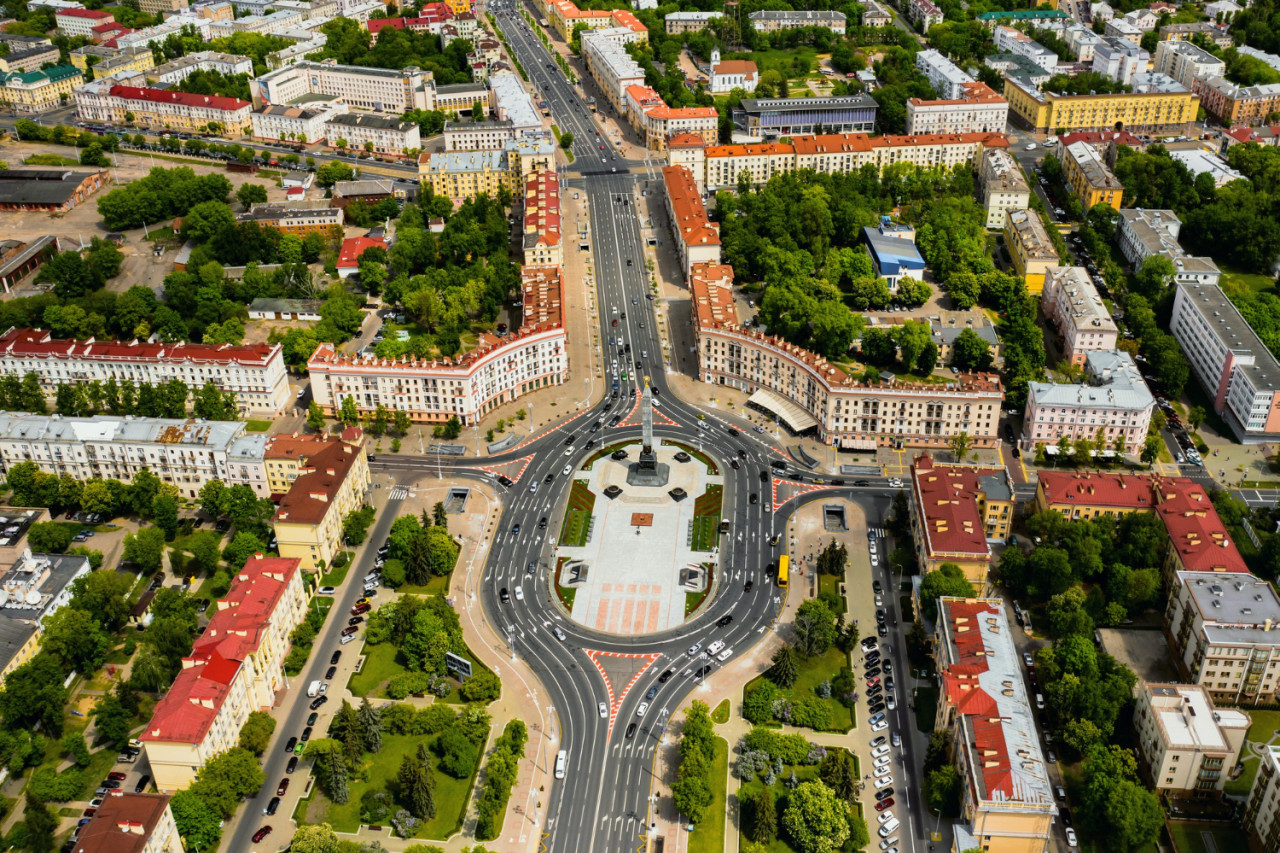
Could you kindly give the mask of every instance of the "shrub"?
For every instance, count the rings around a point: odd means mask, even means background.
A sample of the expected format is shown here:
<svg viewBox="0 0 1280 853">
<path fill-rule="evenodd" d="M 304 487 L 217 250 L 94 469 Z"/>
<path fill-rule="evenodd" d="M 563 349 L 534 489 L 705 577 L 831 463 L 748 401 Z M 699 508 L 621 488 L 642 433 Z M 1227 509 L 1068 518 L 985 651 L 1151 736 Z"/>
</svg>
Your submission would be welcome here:
<svg viewBox="0 0 1280 853">
<path fill-rule="evenodd" d="M 332 564 L 333 569 L 345 567 L 348 563 L 350 558 L 349 552 L 339 552 L 333 559 Z"/>
<path fill-rule="evenodd" d="M 802 763 L 811 749 L 811 745 L 803 736 L 796 734 L 783 734 L 757 726 L 750 731 L 743 739 L 744 748 L 762 750 L 772 757 L 781 759 L 784 764 L 792 765 Z"/>
<path fill-rule="evenodd" d="M 442 732 L 435 745 L 436 752 L 443 757 L 439 768 L 455 778 L 463 779 L 468 778 L 474 770 L 478 759 L 476 746 L 456 728 L 447 728 Z"/>
<path fill-rule="evenodd" d="M 67 802 L 77 798 L 84 785 L 83 773 L 73 768 L 60 773 L 47 766 L 34 772 L 28 782 L 27 791 L 31 796 L 43 802 Z"/>
<path fill-rule="evenodd" d="M 772 721 L 773 717 L 772 708 L 774 701 L 778 698 L 779 690 L 775 684 L 766 679 L 760 681 L 756 686 L 745 693 L 742 709 L 742 713 L 745 719 L 756 725 L 761 725 Z"/>
<path fill-rule="evenodd" d="M 496 838 L 501 825 L 501 817 L 505 811 L 512 787 L 516 779 L 518 764 L 527 741 L 527 729 L 521 720 L 511 720 L 495 744 L 494 750 L 490 758 L 485 783 L 479 798 L 476 831 L 476 840 L 485 841 Z"/>
<path fill-rule="evenodd" d="M 467 702 L 490 702 L 499 698 L 501 690 L 501 682 L 497 675 L 487 670 L 478 670 L 472 678 L 463 683 L 459 691 L 461 698 Z"/>
<path fill-rule="evenodd" d="M 430 686 L 431 678 L 430 674 L 419 672 L 412 672 L 399 675 L 392 678 L 389 682 L 387 688 L 387 695 L 393 699 L 402 699 L 412 694 L 421 693 L 427 690 Z"/>
<path fill-rule="evenodd" d="M 403 561 L 391 559 L 386 561 L 383 567 L 382 577 L 384 585 L 392 589 L 397 589 L 405 583 L 406 577 L 406 571 Z"/>
</svg>

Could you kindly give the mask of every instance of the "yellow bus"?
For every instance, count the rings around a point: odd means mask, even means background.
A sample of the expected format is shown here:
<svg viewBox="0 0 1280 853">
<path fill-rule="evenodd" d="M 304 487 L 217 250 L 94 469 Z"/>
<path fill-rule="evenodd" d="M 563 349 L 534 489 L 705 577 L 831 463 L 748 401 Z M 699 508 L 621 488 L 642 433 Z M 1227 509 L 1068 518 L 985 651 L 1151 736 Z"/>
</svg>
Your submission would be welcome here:
<svg viewBox="0 0 1280 853">
<path fill-rule="evenodd" d="M 783 589 L 787 588 L 788 584 L 789 570 L 789 557 L 786 555 L 781 555 L 779 558 L 777 573 L 777 586 Z"/>
</svg>

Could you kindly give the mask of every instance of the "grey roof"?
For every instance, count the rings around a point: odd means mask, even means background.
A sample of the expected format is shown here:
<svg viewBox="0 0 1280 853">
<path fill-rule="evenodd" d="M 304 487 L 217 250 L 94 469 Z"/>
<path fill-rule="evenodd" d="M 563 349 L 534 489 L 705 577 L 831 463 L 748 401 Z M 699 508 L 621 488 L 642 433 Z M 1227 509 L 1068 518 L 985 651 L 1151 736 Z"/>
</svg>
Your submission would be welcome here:
<svg viewBox="0 0 1280 853">
<path fill-rule="evenodd" d="M 9 571 L 0 576 L 0 587 L 3 591 L 4 604 L 0 604 L 0 669 L 7 665 L 37 630 L 42 617 L 59 608 L 69 597 L 68 587 L 74 579 L 90 570 L 88 558 L 84 556 L 32 554 L 28 552 L 19 559 Z"/>
<path fill-rule="evenodd" d="M 227 451 L 229 462 L 243 460 L 255 462 L 260 462 L 265 456 L 265 452 L 270 436 L 265 433 L 244 434 L 231 443 Z"/>
<path fill-rule="evenodd" d="M 413 123 L 403 121 L 396 118 L 365 113 L 346 113 L 328 118 L 327 124 L 355 127 L 368 127 L 405 132 L 417 126 Z"/>
<path fill-rule="evenodd" d="M 466 83 L 462 84 L 441 85 L 436 87 L 437 95 L 460 95 L 468 93 L 474 93 L 482 99 L 487 93 L 487 89 L 483 84 L 477 83 Z"/>
<path fill-rule="evenodd" d="M 1177 286 L 1210 324 L 1214 334 L 1231 352 L 1251 354 L 1254 358 L 1254 364 L 1236 363 L 1235 369 L 1247 376 L 1255 389 L 1280 389 L 1280 363 L 1254 331 L 1217 284 L 1203 284 L 1178 282 Z"/>
<path fill-rule="evenodd" d="M 511 120 L 487 120 L 483 122 L 464 122 L 446 121 L 442 127 L 445 134 L 462 132 L 501 129 L 510 129 L 515 126 Z"/>
<path fill-rule="evenodd" d="M 91 174 L 96 174 L 98 170 L 34 169 L 0 169 L 0 204 L 64 204 L 71 198 L 82 181 Z"/>
<path fill-rule="evenodd" d="M 1013 490 L 1007 470 L 1002 469 L 978 477 L 979 481 L 983 485 L 987 500 L 1002 500 L 1007 501 L 1013 499 Z"/>
<path fill-rule="evenodd" d="M 353 196 L 382 195 L 394 195 L 395 186 L 391 178 L 384 179 L 372 179 L 336 182 L 333 187 L 332 193 L 334 198 L 341 198 Z"/>
<path fill-rule="evenodd" d="M 778 20 L 782 21 L 797 20 L 843 22 L 847 19 L 843 13 L 834 11 L 810 10 L 777 10 L 775 11 L 759 11 L 752 13 L 748 16 L 750 20 Z"/>
<path fill-rule="evenodd" d="M 1182 84 L 1165 74 L 1153 72 L 1141 72 L 1134 75 L 1131 82 L 1133 93 L 1184 93 L 1188 91 Z"/>
<path fill-rule="evenodd" d="M 936 342 L 949 345 L 953 343 L 960 334 L 967 329 L 973 332 L 993 347 L 999 346 L 999 338 L 994 326 L 987 325 L 979 326 L 945 326 L 937 322 L 933 324 L 932 334 Z"/>
<path fill-rule="evenodd" d="M 860 93 L 855 95 L 823 98 L 779 98 L 743 99 L 740 103 L 741 108 L 748 112 L 802 110 L 806 111 L 819 110 L 839 110 L 862 107 L 875 108 L 879 105 L 870 95 Z"/>
<path fill-rule="evenodd" d="M 15 256 L 0 266 L 0 277 L 4 277 L 17 268 L 24 264 L 31 258 L 43 250 L 51 243 L 56 243 L 57 238 L 51 235 L 43 235 L 26 243 Z M 4 241 L 7 243 L 19 241 Z"/>
<path fill-rule="evenodd" d="M 1206 639 L 1212 644 L 1229 645 L 1254 645 L 1273 646 L 1280 645 L 1280 598 L 1268 582 L 1250 575 L 1178 571 L 1178 578 L 1186 587 L 1195 606 L 1203 618 Z M 1268 623 L 1274 627 L 1267 629 Z"/>
<path fill-rule="evenodd" d="M 1129 354 L 1122 351 L 1109 352 L 1091 351 L 1086 354 L 1086 372 L 1089 378 L 1088 384 L 1081 385 L 1034 382 L 1028 384 L 1029 395 L 1038 406 L 1059 405 L 1071 407 L 1093 406 L 1123 409 L 1129 411 L 1141 411 L 1154 407 L 1154 398 Z"/>
<path fill-rule="evenodd" d="M 318 313 L 321 303 L 317 300 L 273 298 L 255 298 L 249 305 L 249 311 L 266 311 L 291 313 L 306 312 Z"/>
<path fill-rule="evenodd" d="M 121 441 L 152 443 L 174 444 L 225 447 L 244 432 L 244 424 L 236 422 L 206 421 L 194 419 L 129 418 L 100 415 L 89 417 L 69 417 L 8 412 L 0 412 L 0 439 L 50 442 Z"/>
</svg>

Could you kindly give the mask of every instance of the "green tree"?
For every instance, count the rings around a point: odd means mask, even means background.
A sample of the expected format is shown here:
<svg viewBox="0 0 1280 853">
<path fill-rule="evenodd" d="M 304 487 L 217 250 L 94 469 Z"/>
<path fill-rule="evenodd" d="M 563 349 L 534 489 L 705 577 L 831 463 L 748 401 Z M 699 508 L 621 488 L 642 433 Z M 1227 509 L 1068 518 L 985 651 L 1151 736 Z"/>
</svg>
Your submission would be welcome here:
<svg viewBox="0 0 1280 853">
<path fill-rule="evenodd" d="M 1142 462 L 1151 467 L 1158 458 L 1163 447 L 1163 441 L 1160 435 L 1152 433 L 1148 435 L 1145 440 L 1140 454 L 1140 458 Z"/>
<path fill-rule="evenodd" d="M 794 622 L 797 639 L 796 647 L 801 654 L 807 657 L 812 657 L 825 653 L 835 641 L 838 632 L 835 618 L 827 604 L 819 599 L 810 599 L 802 603 L 797 610 Z"/>
<path fill-rule="evenodd" d="M 253 204 L 266 203 L 268 199 L 266 187 L 262 185 L 247 183 L 240 186 L 236 192 L 236 199 L 244 206 L 247 211 Z"/>
<path fill-rule="evenodd" d="M 328 823 L 316 825 L 302 825 L 297 828 L 289 843 L 290 853 L 338 853 L 341 843 L 336 834 Z"/>
<path fill-rule="evenodd" d="M 839 797 L 851 805 L 857 800 L 859 783 L 856 764 L 851 754 L 846 749 L 829 749 L 819 767 L 818 778 Z"/>
<path fill-rule="evenodd" d="M 953 818 L 959 815 L 961 802 L 962 780 L 954 765 L 947 764 L 932 771 L 926 776 L 923 788 L 926 802 L 930 810 L 948 818 Z"/>
<path fill-rule="evenodd" d="M 225 818 L 230 818 L 242 799 L 255 795 L 265 782 L 265 774 L 255 755 L 250 751 L 238 746 L 210 758 L 197 773 L 196 779 L 189 788 Z"/>
<path fill-rule="evenodd" d="M 166 541 L 172 541 L 176 537 L 179 525 L 178 514 L 178 507 L 176 499 L 168 495 L 161 495 L 155 499 L 152 509 L 152 519 L 157 528 L 163 532 Z"/>
<path fill-rule="evenodd" d="M 276 726 L 276 720 L 269 713 L 261 711 L 255 711 L 250 713 L 241 729 L 239 737 L 239 746 L 259 756 L 263 754 L 266 750 Z"/>
<path fill-rule="evenodd" d="M 922 613 L 928 620 L 933 621 L 937 616 L 937 601 L 942 596 L 972 597 L 977 594 L 972 584 L 965 576 L 959 565 L 948 562 L 943 564 L 935 571 L 926 573 L 921 582 L 920 597 L 920 605 Z"/>
<path fill-rule="evenodd" d="M 95 616 L 84 611 L 70 607 L 62 607 L 45 617 L 39 639 L 41 648 L 59 660 L 65 670 L 86 674 L 93 673 L 102 665 L 111 643 Z"/>
<path fill-rule="evenodd" d="M 776 840 L 778 827 L 777 808 L 772 786 L 763 786 L 752 803 L 752 840 L 760 844 L 768 844 Z"/>
<path fill-rule="evenodd" d="M 820 782 L 811 781 L 802 783 L 790 793 L 782 818 L 782 826 L 800 853 L 830 853 L 841 848 L 850 835 L 846 805 L 832 790 Z"/>
<path fill-rule="evenodd" d="M 971 438 L 967 432 L 963 430 L 952 435 L 948 439 L 948 445 L 953 457 L 956 462 L 962 462 L 967 456 L 971 446 Z"/>
<path fill-rule="evenodd" d="M 680 777 L 672 786 L 672 792 L 673 802 L 679 813 L 685 816 L 692 823 L 699 823 L 705 815 L 712 801 L 712 793 L 709 784 L 705 777 L 691 776 Z"/>
<path fill-rule="evenodd" d="M 201 797 L 189 789 L 176 791 L 169 800 L 177 829 L 187 850 L 202 851 L 215 849 L 221 837 L 222 829 L 222 816 Z"/>
<path fill-rule="evenodd" d="M 425 746 L 420 744 L 416 753 L 404 756 L 397 777 L 399 785 L 399 799 L 408 811 L 421 820 L 429 819 L 435 816 L 436 808 L 434 799 L 435 787 L 435 780 L 430 767 L 431 760 Z"/>
<path fill-rule="evenodd" d="M 780 687 L 786 689 L 792 687 L 799 675 L 799 663 L 796 651 L 791 645 L 783 645 L 776 650 L 772 658 L 772 665 L 767 672 L 767 677 Z"/>
<path fill-rule="evenodd" d="M 26 830 L 25 849 L 34 853 L 45 853 L 54 849 L 54 837 L 60 822 L 58 815 L 49 807 L 38 800 L 28 791 L 25 796 L 23 824 Z"/>
<path fill-rule="evenodd" d="M 367 698 L 363 698 L 357 714 L 363 748 L 366 753 L 376 754 L 381 750 L 382 741 L 381 712 L 370 705 Z"/>
<path fill-rule="evenodd" d="M 63 709 L 67 701 L 68 694 L 63 682 L 67 674 L 52 655 L 40 651 L 30 660 L 14 669 L 5 679 L 0 694 L 0 711 L 8 728 L 14 730 L 34 727 L 39 722 L 49 733 L 60 737 L 63 725 Z"/>
<path fill-rule="evenodd" d="M 152 574 L 160 568 L 165 544 L 165 534 L 157 528 L 145 527 L 135 533 L 127 534 L 124 541 L 123 554 L 124 560 L 135 565 L 142 574 Z"/>
<path fill-rule="evenodd" d="M 971 371 L 987 371 L 992 367 L 993 359 L 989 343 L 970 328 L 965 328 L 960 332 L 952 346 L 951 366 L 958 370 Z"/>
<path fill-rule="evenodd" d="M 308 406 L 308 412 L 306 421 L 309 428 L 318 433 L 323 433 L 326 423 L 323 410 L 313 399 Z"/>
<path fill-rule="evenodd" d="M 568 151 L 571 149 L 574 139 L 573 133 L 565 132 L 560 135 L 560 145 L 564 150 Z"/>
</svg>

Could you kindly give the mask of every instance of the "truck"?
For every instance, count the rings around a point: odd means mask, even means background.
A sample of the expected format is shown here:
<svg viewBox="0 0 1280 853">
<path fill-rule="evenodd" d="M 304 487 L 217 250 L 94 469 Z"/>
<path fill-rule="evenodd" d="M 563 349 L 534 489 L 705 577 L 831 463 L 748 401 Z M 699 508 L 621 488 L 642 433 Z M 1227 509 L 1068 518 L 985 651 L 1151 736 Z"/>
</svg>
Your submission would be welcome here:
<svg viewBox="0 0 1280 853">
<path fill-rule="evenodd" d="M 322 683 L 320 680 L 315 680 L 310 683 L 307 692 L 307 696 L 310 698 L 314 698 L 319 694 Z"/>
</svg>

